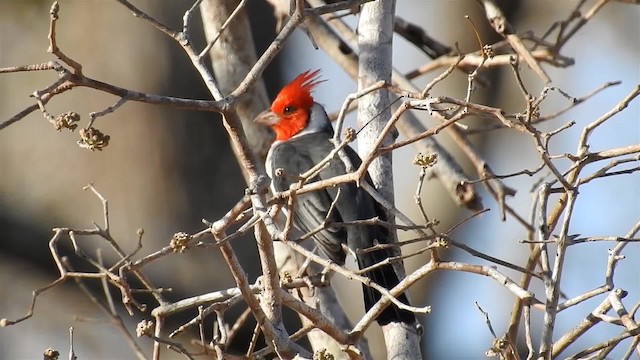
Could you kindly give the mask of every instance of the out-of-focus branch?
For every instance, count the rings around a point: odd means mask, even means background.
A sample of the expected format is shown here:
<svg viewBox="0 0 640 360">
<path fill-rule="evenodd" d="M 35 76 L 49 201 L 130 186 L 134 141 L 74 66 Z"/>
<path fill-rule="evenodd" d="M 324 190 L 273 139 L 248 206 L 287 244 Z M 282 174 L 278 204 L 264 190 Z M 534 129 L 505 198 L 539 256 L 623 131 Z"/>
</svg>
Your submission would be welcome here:
<svg viewBox="0 0 640 360">
<path fill-rule="evenodd" d="M 257 57 L 247 15 L 244 7 L 245 3 L 234 0 L 202 0 L 200 8 L 206 39 L 211 46 L 208 55 L 217 81 L 223 94 L 230 94 L 244 78 L 256 62 Z M 248 89 L 244 96 L 240 97 L 236 104 L 237 113 L 241 121 L 250 146 L 256 156 L 260 159 L 265 157 L 273 138 L 267 127 L 255 125 L 253 121 L 258 114 L 269 107 L 269 103 L 265 86 L 262 81 L 258 81 Z M 227 24 L 228 17 L 236 11 L 236 7 L 240 7 L 234 19 Z M 221 28 L 226 24 L 227 28 Z"/>
<path fill-rule="evenodd" d="M 493 0 L 479 0 L 483 5 L 488 20 L 496 32 L 505 38 L 516 52 L 539 77 L 543 80 L 545 84 L 551 82 L 551 80 L 544 70 L 540 66 L 530 52 L 523 43 L 521 38 L 516 34 L 511 25 L 507 20 L 499 7 L 495 3 Z"/>
<path fill-rule="evenodd" d="M 395 32 L 413 44 L 427 54 L 430 58 L 434 59 L 444 55 L 449 54 L 452 50 L 451 48 L 441 43 L 437 40 L 428 35 L 426 31 L 417 25 L 409 22 L 396 15 L 394 25 L 394 32 Z"/>
</svg>

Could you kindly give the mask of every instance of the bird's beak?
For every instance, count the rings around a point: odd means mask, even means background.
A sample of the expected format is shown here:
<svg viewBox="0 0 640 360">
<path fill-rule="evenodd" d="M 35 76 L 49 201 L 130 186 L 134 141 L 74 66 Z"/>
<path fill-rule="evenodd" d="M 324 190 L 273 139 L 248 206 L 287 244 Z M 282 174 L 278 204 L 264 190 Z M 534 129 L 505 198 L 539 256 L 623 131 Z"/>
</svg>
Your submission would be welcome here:
<svg viewBox="0 0 640 360">
<path fill-rule="evenodd" d="M 257 116 L 254 122 L 259 124 L 271 126 L 277 123 L 278 121 L 278 117 L 275 113 L 270 110 L 265 110 Z"/>
</svg>

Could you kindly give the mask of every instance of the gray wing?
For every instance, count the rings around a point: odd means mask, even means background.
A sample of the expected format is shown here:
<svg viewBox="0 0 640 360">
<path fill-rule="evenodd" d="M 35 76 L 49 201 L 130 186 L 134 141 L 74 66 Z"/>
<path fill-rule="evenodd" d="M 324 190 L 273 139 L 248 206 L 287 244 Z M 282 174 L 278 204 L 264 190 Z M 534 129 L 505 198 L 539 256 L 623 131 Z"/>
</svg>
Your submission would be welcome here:
<svg viewBox="0 0 640 360">
<path fill-rule="evenodd" d="M 316 164 L 323 160 L 330 151 L 334 148 L 327 135 L 323 133 L 317 133 L 290 140 L 276 145 L 272 151 L 272 159 L 271 163 L 272 173 L 279 168 L 285 169 L 285 176 L 272 178 L 273 186 L 276 191 L 288 190 L 291 184 L 296 182 L 295 177 L 307 171 Z M 331 222 L 343 222 L 339 206 L 327 217 L 331 204 L 337 196 L 338 188 L 333 187 L 298 195 L 294 210 L 294 223 L 297 228 L 306 233 L 314 230 L 326 219 Z M 341 246 L 347 242 L 347 230 L 343 227 L 335 228 L 327 228 L 314 235 L 314 239 L 325 254 L 333 261 L 339 264 L 343 264 L 346 256 Z M 337 157 L 315 178 L 311 182 L 321 179 L 326 179 L 346 173 L 345 166 Z M 339 200 L 348 196 L 343 189 Z"/>
<path fill-rule="evenodd" d="M 295 176 L 305 172 L 326 157 L 335 148 L 326 133 L 305 135 L 279 144 L 272 150 L 272 155 L 276 155 L 272 163 L 272 169 L 283 168 L 287 174 Z M 336 263 L 343 264 L 346 255 L 340 246 L 345 243 L 353 250 L 368 248 L 377 243 L 385 243 L 389 241 L 389 234 L 387 229 L 381 226 L 361 226 L 326 229 L 314 235 L 314 239 L 326 255 Z M 385 213 L 380 205 L 375 202 L 364 190 L 357 188 L 354 183 L 340 184 L 341 194 L 336 201 L 336 208 L 329 217 L 329 221 L 336 222 L 368 219 L 377 216 L 386 221 Z M 332 202 L 336 197 L 338 187 L 331 187 L 313 192 L 299 195 L 294 214 L 294 223 L 300 230 L 308 232 L 315 229 L 325 218 Z M 389 290 L 400 282 L 391 264 L 387 264 L 368 271 L 363 274 Z M 413 313 L 398 308 L 393 304 L 383 311 L 377 320 L 382 326 L 393 321 L 401 321 L 410 324 L 416 322 Z M 391 254 L 384 248 L 375 251 L 356 254 L 359 269 L 367 268 L 388 258 Z M 338 155 L 313 181 L 326 179 L 346 173 L 346 167 Z M 365 310 L 370 309 L 382 296 L 369 286 L 363 285 Z M 287 190 L 294 179 L 285 177 L 273 178 L 273 186 L 278 191 Z M 353 149 L 346 147 L 344 151 L 353 168 L 360 167 L 361 161 Z M 404 303 L 408 303 L 406 296 L 402 294 L 397 298 Z M 371 184 L 369 176 L 363 179 Z"/>
</svg>

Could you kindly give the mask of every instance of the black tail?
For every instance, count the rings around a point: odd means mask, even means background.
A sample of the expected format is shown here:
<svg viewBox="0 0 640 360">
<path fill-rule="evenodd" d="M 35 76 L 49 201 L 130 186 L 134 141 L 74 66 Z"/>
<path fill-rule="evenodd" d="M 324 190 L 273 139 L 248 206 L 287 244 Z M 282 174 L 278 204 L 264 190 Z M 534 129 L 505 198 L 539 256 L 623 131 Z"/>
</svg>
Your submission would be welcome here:
<svg viewBox="0 0 640 360">
<path fill-rule="evenodd" d="M 385 288 L 390 289 L 396 286 L 400 282 L 391 264 L 378 267 L 364 273 L 363 275 Z M 416 321 L 414 313 L 398 308 L 393 302 L 380 314 L 376 320 L 381 325 L 385 325 L 391 322 L 401 322 L 413 325 Z M 377 250 L 372 252 L 364 253 L 358 255 L 358 266 L 362 269 L 376 264 L 385 259 L 389 256 L 385 250 Z M 381 299 L 381 295 L 377 290 L 363 284 L 364 303 L 366 312 L 377 303 Z M 397 299 L 404 304 L 409 304 L 406 296 L 403 292 Z"/>
</svg>

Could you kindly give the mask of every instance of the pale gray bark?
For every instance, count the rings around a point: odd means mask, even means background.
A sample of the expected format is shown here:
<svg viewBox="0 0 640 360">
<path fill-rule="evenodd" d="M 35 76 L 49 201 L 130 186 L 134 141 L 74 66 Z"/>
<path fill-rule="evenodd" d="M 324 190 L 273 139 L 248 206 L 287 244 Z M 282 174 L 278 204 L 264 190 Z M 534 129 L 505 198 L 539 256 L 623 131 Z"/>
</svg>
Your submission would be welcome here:
<svg viewBox="0 0 640 360">
<path fill-rule="evenodd" d="M 361 90 L 380 80 L 391 83 L 392 67 L 392 51 L 393 25 L 395 10 L 395 0 L 371 2 L 363 5 L 358 25 L 359 70 L 358 83 L 358 89 Z M 361 157 L 365 157 L 372 151 L 377 139 L 391 116 L 389 91 L 377 91 L 369 94 L 360 99 L 358 110 L 358 127 L 362 129 L 358 138 L 358 151 Z M 419 344 L 420 338 L 415 328 L 399 323 L 391 323 L 383 327 L 388 359 L 418 359 L 422 358 Z M 372 162 L 368 169 L 375 186 L 385 199 L 390 202 L 394 201 L 392 160 L 391 153 L 378 158 Z M 386 136 L 383 146 L 394 143 L 395 132 Z M 403 277 L 404 271 L 401 266 L 396 266 L 397 270 Z M 391 240 L 396 240 L 394 235 Z"/>
<path fill-rule="evenodd" d="M 359 64 L 358 89 L 361 90 L 380 80 L 384 80 L 390 83 L 392 68 L 392 52 L 393 18 L 395 10 L 395 0 L 368 3 L 363 5 L 358 25 Z M 362 129 L 358 137 L 358 151 L 361 158 L 365 158 L 371 151 L 378 137 L 391 115 L 389 91 L 377 91 L 360 98 L 358 109 L 358 128 Z M 393 177 L 391 153 L 379 157 L 370 164 L 369 169 L 375 188 L 389 201 L 393 203 Z M 395 136 L 388 134 L 382 146 L 392 144 Z"/>
</svg>

